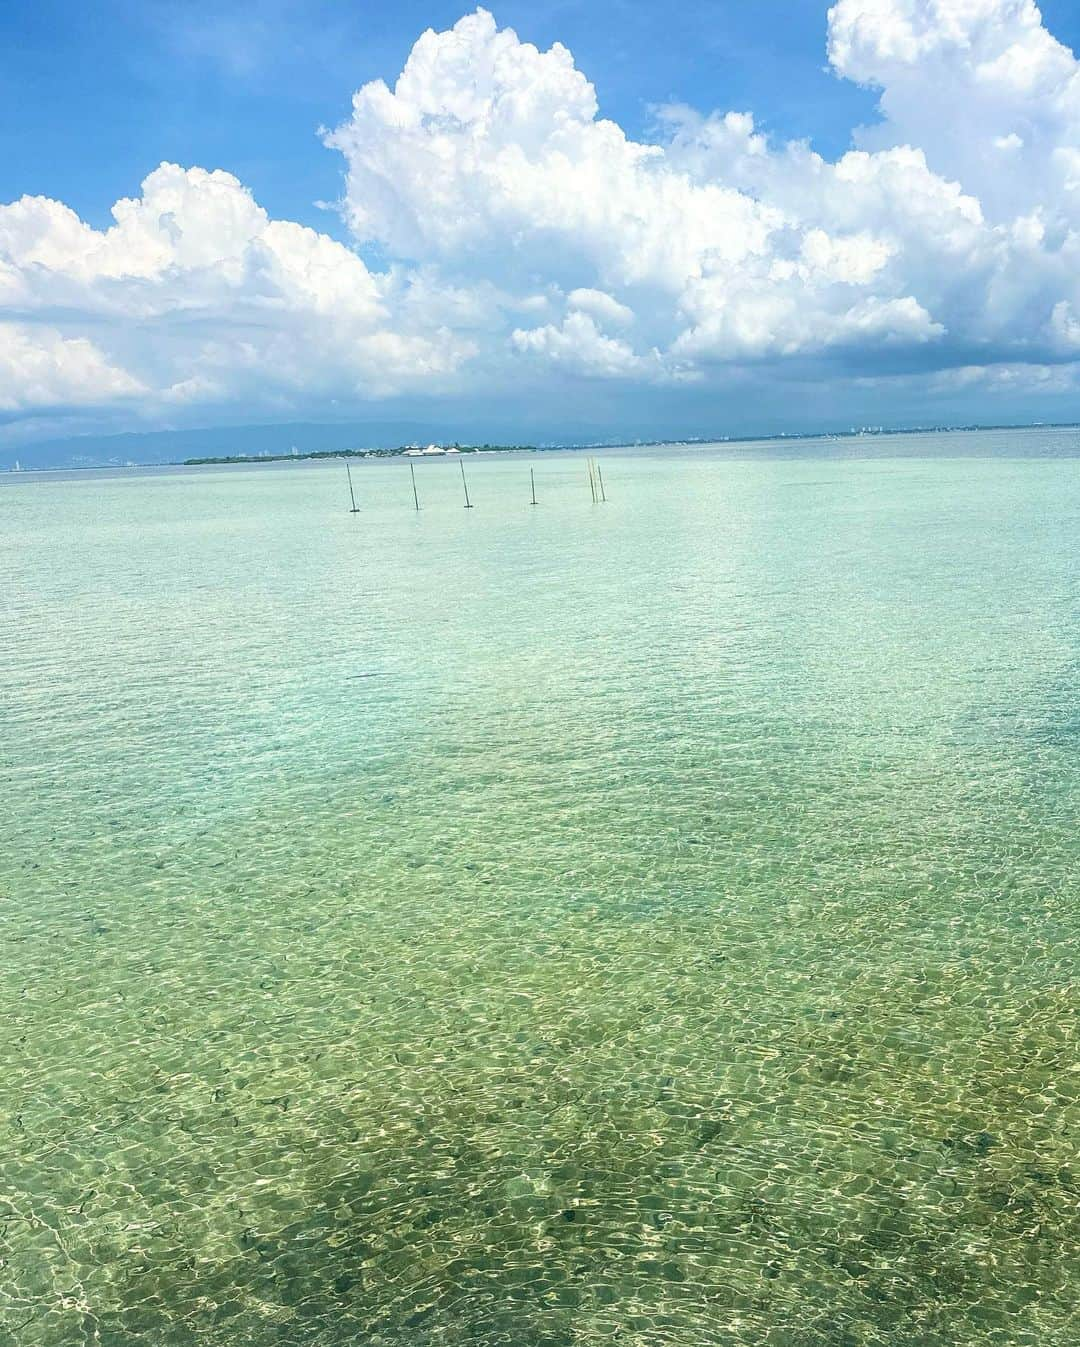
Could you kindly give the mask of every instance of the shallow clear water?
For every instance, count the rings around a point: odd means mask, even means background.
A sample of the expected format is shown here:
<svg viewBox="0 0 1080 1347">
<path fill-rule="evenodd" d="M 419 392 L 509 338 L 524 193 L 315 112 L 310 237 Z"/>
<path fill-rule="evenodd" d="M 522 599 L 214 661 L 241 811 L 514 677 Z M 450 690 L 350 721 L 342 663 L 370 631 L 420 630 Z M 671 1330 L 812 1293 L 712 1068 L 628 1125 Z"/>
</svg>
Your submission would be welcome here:
<svg viewBox="0 0 1080 1347">
<path fill-rule="evenodd" d="M 5 613 L 0 685 L 0 1343 L 5 1347 L 348 1344 L 497 1347 L 700 1344 L 782 1347 L 1073 1347 L 1080 1336 L 1079 836 L 1080 776 L 1080 464 L 1072 431 L 762 449 L 603 455 L 608 504 L 591 506 L 581 456 L 470 460 L 471 512 L 454 463 L 419 464 L 420 515 L 402 462 L 355 465 L 361 514 L 348 515 L 341 465 L 0 479 L 0 599 Z M 542 503 L 528 506 L 529 465 Z"/>
</svg>

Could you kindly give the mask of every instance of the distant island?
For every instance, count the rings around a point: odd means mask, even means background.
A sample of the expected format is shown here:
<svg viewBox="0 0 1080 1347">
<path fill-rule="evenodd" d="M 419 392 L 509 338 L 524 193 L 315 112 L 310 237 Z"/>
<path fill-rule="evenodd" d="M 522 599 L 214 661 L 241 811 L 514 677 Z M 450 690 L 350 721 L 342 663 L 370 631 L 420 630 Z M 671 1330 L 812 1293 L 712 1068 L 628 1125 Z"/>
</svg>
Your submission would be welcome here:
<svg viewBox="0 0 1080 1347">
<path fill-rule="evenodd" d="M 193 466 L 352 458 L 429 457 L 486 452 L 520 452 L 533 453 L 606 448 L 692 447 L 719 444 L 731 445 L 816 440 L 842 440 L 903 435 L 924 435 L 1016 430 L 1055 430 L 1077 428 L 1077 422 L 1018 424 L 946 424 L 896 428 L 881 426 L 866 426 L 830 431 L 783 432 L 764 435 L 721 435 L 665 438 L 660 440 L 618 439 L 560 444 L 500 444 L 404 445 L 393 448 L 375 448 L 302 451 L 295 449 L 288 453 L 262 453 L 186 458 L 173 466 Z"/>
<path fill-rule="evenodd" d="M 401 456 L 420 457 L 442 457 L 450 455 L 484 452 L 540 452 L 539 447 L 532 445 L 485 444 L 479 445 L 412 445 L 389 448 L 345 449 L 269 454 L 270 453 L 199 457 L 182 460 L 181 466 L 192 466 L 350 458 L 380 458 Z"/>
<path fill-rule="evenodd" d="M 200 466 L 350 458 L 431 457 L 484 452 L 523 452 L 532 453 L 617 447 L 634 448 L 689 446 L 813 440 L 843 440 L 855 438 L 1032 429 L 1071 429 L 1076 423 L 1050 423 L 983 425 L 939 425 L 897 428 L 866 426 L 833 431 L 782 432 L 770 435 L 736 436 L 727 435 L 668 438 L 661 440 L 612 440 L 585 442 L 578 444 L 500 444 L 404 445 L 392 448 L 353 448 L 332 450 L 302 451 L 295 449 L 288 453 L 263 453 L 195 457 L 182 460 L 173 466 Z"/>
</svg>

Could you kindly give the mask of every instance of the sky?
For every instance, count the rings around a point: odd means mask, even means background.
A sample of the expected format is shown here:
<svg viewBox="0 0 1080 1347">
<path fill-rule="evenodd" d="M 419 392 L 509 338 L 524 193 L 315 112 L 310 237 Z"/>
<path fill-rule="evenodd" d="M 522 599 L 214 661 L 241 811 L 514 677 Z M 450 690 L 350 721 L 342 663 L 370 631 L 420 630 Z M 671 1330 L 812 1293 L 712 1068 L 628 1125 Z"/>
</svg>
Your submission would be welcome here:
<svg viewBox="0 0 1080 1347">
<path fill-rule="evenodd" d="M 556 0 L 468 9 L 459 4 L 265 0 L 260 5 L 160 0 L 10 0 L 0 11 L 0 465 L 33 443 L 206 427 L 332 422 L 375 440 L 405 425 L 432 436 L 548 440 L 738 434 L 892 425 L 1080 420 L 1080 7 L 1018 0 L 765 0 L 660 5 L 639 0 Z"/>
</svg>

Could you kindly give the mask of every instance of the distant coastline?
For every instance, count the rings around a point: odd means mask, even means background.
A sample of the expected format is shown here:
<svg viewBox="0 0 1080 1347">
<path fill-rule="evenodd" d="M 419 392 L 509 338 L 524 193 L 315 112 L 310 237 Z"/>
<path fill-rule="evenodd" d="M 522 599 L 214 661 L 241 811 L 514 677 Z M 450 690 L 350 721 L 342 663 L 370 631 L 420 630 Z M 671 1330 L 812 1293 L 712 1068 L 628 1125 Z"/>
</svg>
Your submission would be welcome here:
<svg viewBox="0 0 1080 1347">
<path fill-rule="evenodd" d="M 431 447 L 427 452 L 415 444 L 393 448 L 379 447 L 193 457 L 177 461 L 171 466 L 200 466 L 352 458 L 392 458 L 414 455 L 422 457 L 442 457 L 454 454 L 570 452 L 601 449 L 706 446 L 716 444 L 774 443 L 786 441 L 831 440 L 961 433 L 1080 429 L 1080 422 L 1047 423 L 1036 422 L 993 425 L 974 424 L 907 427 L 863 427 L 837 431 L 783 432 L 765 435 L 723 435 L 636 440 L 617 439 L 561 444 L 459 444 Z"/>
<path fill-rule="evenodd" d="M 898 427 L 868 426 L 838 430 L 816 430 L 736 435 L 726 434 L 637 439 L 611 437 L 574 442 L 522 444 L 500 443 L 441 444 L 439 457 L 460 454 L 540 453 L 697 446 L 796 443 L 815 440 L 840 441 L 899 436 L 921 436 L 986 432 L 1080 430 L 1080 421 L 983 424 L 950 424 Z M 421 458 L 428 456 L 418 444 L 400 444 L 396 447 L 374 446 L 325 449 L 259 451 L 231 454 L 201 454 L 178 458 L 134 460 L 130 457 L 22 465 L 17 458 L 11 466 L 0 468 L 0 476 L 24 472 L 64 472 L 148 468 L 247 465 L 341 459 L 398 459 L 411 453 Z M 34 445 L 22 447 L 19 452 L 32 458 Z"/>
<path fill-rule="evenodd" d="M 220 456 L 204 456 L 184 459 L 173 466 L 198 466 L 243 463 L 255 463 L 350 458 L 379 458 L 405 456 L 444 457 L 449 455 L 488 452 L 541 452 L 541 447 L 530 445 L 509 445 L 497 444 L 465 445 L 455 444 L 446 446 L 432 447 L 426 450 L 413 445 L 390 448 L 352 448 L 335 450 L 301 451 Z"/>
</svg>

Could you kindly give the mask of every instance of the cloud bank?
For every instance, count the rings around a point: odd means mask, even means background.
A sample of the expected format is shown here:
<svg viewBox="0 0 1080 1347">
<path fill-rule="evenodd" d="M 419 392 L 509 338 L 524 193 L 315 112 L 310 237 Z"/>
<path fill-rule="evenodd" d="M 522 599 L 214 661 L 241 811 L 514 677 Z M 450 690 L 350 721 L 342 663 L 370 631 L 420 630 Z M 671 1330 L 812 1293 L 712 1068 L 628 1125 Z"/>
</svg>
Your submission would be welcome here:
<svg viewBox="0 0 1080 1347">
<path fill-rule="evenodd" d="M 600 114 L 594 88 L 561 44 L 541 52 L 479 9 L 445 32 L 421 35 L 393 87 L 375 80 L 356 91 L 349 116 L 324 141 L 344 158 L 343 212 L 354 247 L 288 221 L 272 220 L 231 173 L 163 164 L 143 181 L 140 196 L 115 203 L 111 228 L 95 231 L 60 201 L 28 196 L 0 208 L 0 410 L 10 419 L 57 418 L 99 409 L 143 425 L 207 419 L 239 404 L 259 416 L 356 407 L 382 399 L 458 395 L 496 399 L 512 388 L 600 384 L 678 390 L 724 388 L 733 376 L 784 379 L 793 370 L 838 382 L 922 378 L 927 388 L 1073 388 L 1080 355 L 1080 65 L 1052 36 L 1032 0 L 841 0 L 828 12 L 828 58 L 837 75 L 879 91 L 880 122 L 854 132 L 852 150 L 830 163 L 804 143 L 772 144 L 747 113 L 662 107 L 652 141 L 639 143 Z"/>
</svg>

